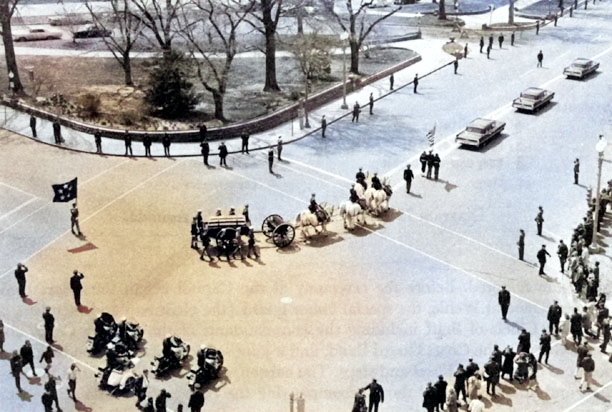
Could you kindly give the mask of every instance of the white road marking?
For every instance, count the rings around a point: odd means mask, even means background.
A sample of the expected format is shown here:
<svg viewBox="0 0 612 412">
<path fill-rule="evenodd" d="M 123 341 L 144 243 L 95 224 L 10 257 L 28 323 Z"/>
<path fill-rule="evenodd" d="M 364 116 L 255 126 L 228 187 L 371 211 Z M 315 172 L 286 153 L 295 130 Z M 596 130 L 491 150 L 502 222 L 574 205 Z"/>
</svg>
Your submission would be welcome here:
<svg viewBox="0 0 612 412">
<path fill-rule="evenodd" d="M 574 409 L 579 406 L 586 401 L 596 396 L 597 395 L 606 388 L 611 385 L 612 385 L 612 381 L 609 381 L 608 383 L 598 389 L 587 396 L 586 396 L 575 403 L 568 408 L 563 411 L 564 412 L 568 412 Z"/>
<path fill-rule="evenodd" d="M 7 184 L 3 182 L 0 182 L 0 185 L 7 187 L 11 189 L 22 193 L 32 197 L 37 197 L 37 196 L 31 193 L 25 191 L 21 189 L 11 185 Z"/>
<path fill-rule="evenodd" d="M 37 199 L 38 198 L 34 197 L 23 203 L 22 204 L 1 216 L 0 215 L 0 220 L 1 220 L 9 216 L 18 211 L 29 204 L 37 200 Z M 5 232 L 4 231 L 0 232 L 1 233 Z"/>
</svg>

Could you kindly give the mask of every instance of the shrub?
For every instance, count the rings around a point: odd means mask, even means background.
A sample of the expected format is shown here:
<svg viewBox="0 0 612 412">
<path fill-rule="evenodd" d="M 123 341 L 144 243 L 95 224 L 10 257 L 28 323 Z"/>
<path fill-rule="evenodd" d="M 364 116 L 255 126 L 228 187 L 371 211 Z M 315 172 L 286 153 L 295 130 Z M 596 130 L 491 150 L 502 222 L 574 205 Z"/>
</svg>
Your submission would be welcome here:
<svg viewBox="0 0 612 412">
<path fill-rule="evenodd" d="M 79 107 L 80 105 L 81 116 L 85 118 L 97 118 L 100 114 L 101 100 L 99 96 L 91 93 L 88 93 L 79 97 L 78 101 Z"/>
</svg>

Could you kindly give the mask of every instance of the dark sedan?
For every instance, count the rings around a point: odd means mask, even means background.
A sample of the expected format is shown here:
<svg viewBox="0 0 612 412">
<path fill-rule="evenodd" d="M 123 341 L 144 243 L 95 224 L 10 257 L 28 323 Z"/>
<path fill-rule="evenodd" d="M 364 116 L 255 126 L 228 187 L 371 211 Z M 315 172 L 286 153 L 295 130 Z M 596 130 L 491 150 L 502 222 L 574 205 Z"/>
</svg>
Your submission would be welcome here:
<svg viewBox="0 0 612 412">
<path fill-rule="evenodd" d="M 105 37 L 109 37 L 113 34 L 110 31 L 94 26 L 85 29 L 74 32 L 74 38 L 88 38 Z"/>
</svg>

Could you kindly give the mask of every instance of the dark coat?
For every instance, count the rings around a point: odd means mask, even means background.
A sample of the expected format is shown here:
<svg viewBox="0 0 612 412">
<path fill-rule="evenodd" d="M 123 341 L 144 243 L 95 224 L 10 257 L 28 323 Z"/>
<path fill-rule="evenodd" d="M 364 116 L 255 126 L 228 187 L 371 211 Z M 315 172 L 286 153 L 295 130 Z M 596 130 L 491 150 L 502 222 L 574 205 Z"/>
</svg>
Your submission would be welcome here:
<svg viewBox="0 0 612 412">
<path fill-rule="evenodd" d="M 85 277 L 82 273 L 78 273 L 73 275 L 70 279 L 70 286 L 73 291 L 81 290 L 82 288 L 81 279 Z"/>
<path fill-rule="evenodd" d="M 194 391 L 190 397 L 188 405 L 188 407 L 193 408 L 201 408 L 203 407 L 205 402 L 204 395 L 202 392 L 198 391 Z"/>
</svg>

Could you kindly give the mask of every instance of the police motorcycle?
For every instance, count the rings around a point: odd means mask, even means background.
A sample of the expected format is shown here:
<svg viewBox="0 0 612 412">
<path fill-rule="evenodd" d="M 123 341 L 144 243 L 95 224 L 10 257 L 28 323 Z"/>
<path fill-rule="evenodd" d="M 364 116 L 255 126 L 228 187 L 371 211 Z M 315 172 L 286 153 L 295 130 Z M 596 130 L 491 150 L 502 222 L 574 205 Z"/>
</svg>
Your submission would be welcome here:
<svg viewBox="0 0 612 412">
<path fill-rule="evenodd" d="M 121 321 L 117 326 L 117 333 L 121 342 L 122 342 L 126 345 L 128 349 L 135 351 L 139 348 L 141 342 L 144 334 L 144 329 L 140 328 L 138 323 L 128 322 L 126 318 L 124 316 Z"/>
<path fill-rule="evenodd" d="M 193 380 L 192 386 L 197 383 L 202 386 L 204 386 L 213 380 L 218 378 L 223 366 L 224 359 L 221 351 L 213 348 L 209 348 L 204 345 L 203 344 L 197 354 L 198 368 L 197 370 L 191 370 L 193 375 L 186 377 L 190 380 Z"/>
<path fill-rule="evenodd" d="M 156 368 L 151 372 L 158 377 L 166 376 L 173 371 L 182 367 L 182 364 L 189 354 L 190 346 L 177 337 L 168 335 L 163 342 L 162 357 L 155 357 L 156 362 L 151 362 L 151 365 Z"/>
<path fill-rule="evenodd" d="M 117 339 L 106 344 L 106 359 L 107 363 L 104 368 L 97 368 L 101 373 L 94 375 L 100 378 L 99 388 L 105 390 L 116 396 L 125 394 L 133 391 L 135 386 L 136 376 L 132 370 L 134 366 L 138 361 L 133 351 L 127 348 L 125 344 Z"/>
</svg>

